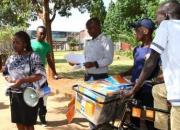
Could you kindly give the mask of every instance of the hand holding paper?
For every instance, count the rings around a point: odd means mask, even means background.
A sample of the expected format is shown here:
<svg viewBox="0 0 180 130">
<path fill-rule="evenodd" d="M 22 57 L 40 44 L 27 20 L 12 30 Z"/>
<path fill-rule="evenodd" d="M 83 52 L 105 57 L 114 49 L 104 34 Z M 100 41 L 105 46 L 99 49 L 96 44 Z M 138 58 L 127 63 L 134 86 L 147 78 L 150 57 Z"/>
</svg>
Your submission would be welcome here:
<svg viewBox="0 0 180 130">
<path fill-rule="evenodd" d="M 94 62 L 86 62 L 85 64 L 84 62 L 84 66 L 87 68 L 91 68 L 96 66 Z"/>
<path fill-rule="evenodd" d="M 71 54 L 67 54 L 65 57 L 65 59 L 66 59 L 68 63 L 73 64 L 81 64 L 85 63 L 85 58 L 83 54 L 77 54 L 69 53 Z"/>
<path fill-rule="evenodd" d="M 75 67 L 72 69 L 74 70 L 78 69 L 83 68 L 83 64 L 85 63 L 85 58 L 83 54 L 77 54 L 69 53 L 71 54 L 67 54 L 65 57 L 65 58 L 70 65 Z"/>
</svg>

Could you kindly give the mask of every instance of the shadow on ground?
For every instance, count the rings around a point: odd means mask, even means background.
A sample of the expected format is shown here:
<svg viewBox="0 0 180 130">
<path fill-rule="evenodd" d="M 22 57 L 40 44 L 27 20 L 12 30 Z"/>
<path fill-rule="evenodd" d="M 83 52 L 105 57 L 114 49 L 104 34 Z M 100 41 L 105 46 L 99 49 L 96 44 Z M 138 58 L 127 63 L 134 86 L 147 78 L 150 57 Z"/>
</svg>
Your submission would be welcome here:
<svg viewBox="0 0 180 130">
<path fill-rule="evenodd" d="M 6 105 L 2 102 L 0 102 L 0 109 L 5 109 L 9 108 L 9 105 Z"/>
<path fill-rule="evenodd" d="M 70 101 L 71 97 L 57 97 L 52 100 L 53 101 L 61 103 L 60 102 Z"/>
<path fill-rule="evenodd" d="M 64 107 L 60 107 L 54 108 L 54 111 L 53 109 L 52 113 L 61 114 L 66 114 L 68 109 L 68 107 L 66 106 L 62 106 Z M 51 113 L 51 112 L 52 111 L 48 112 Z"/>
<path fill-rule="evenodd" d="M 67 120 L 61 120 L 57 121 L 48 121 L 48 127 L 59 127 L 65 125 L 66 125 L 68 124 Z M 88 127 L 86 125 L 82 125 L 81 123 L 86 122 L 88 122 L 87 119 L 83 118 L 74 118 L 72 122 L 70 123 L 74 123 L 79 125 L 83 127 Z"/>
<path fill-rule="evenodd" d="M 59 74 L 63 77 L 64 77 L 68 79 L 77 79 L 85 77 L 84 76 L 84 71 L 82 70 L 78 71 L 70 72 L 63 72 Z"/>
</svg>

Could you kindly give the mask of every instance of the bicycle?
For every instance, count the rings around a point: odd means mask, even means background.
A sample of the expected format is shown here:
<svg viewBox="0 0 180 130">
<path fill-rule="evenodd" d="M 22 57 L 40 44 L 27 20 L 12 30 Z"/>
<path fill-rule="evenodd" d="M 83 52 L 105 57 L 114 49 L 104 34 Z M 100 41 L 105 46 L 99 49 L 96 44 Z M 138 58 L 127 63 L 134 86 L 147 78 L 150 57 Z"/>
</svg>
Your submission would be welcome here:
<svg viewBox="0 0 180 130">
<path fill-rule="evenodd" d="M 108 96 L 85 87 L 80 85 L 74 85 L 72 90 L 76 91 L 76 110 L 80 112 L 86 119 L 96 125 L 96 129 L 99 130 L 141 130 L 143 129 L 137 127 L 132 123 L 130 121 L 130 116 L 136 117 L 141 119 L 144 120 L 153 121 L 154 123 L 155 117 L 155 113 L 157 112 L 161 112 L 169 115 L 170 114 L 169 110 L 165 110 L 143 106 L 142 106 L 140 102 L 132 97 L 130 98 L 124 98 L 117 93 L 116 93 L 112 96 L 108 97 Z M 80 90 L 85 89 L 86 89 L 101 98 L 95 98 L 91 95 L 89 95 Z M 134 85 L 132 84 L 128 84 L 125 89 L 128 91 Z M 84 103 L 85 104 L 85 101 L 89 103 L 89 105 L 79 105 L 82 100 L 85 100 Z M 95 110 L 98 105 L 102 108 L 98 110 L 100 111 Z M 95 113 L 94 119 L 93 116 L 93 108 Z M 104 97 L 104 100 L 100 99 Z M 93 104 L 97 104 L 95 105 L 93 107 Z M 85 109 L 89 108 L 88 109 L 88 110 Z"/>
</svg>

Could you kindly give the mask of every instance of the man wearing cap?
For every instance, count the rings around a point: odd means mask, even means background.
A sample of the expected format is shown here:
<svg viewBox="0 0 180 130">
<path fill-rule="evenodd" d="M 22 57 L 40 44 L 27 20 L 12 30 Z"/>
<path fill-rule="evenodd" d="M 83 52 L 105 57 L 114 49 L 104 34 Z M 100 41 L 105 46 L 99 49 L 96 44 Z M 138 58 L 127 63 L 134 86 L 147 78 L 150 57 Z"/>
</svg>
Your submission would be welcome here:
<svg viewBox="0 0 180 130">
<path fill-rule="evenodd" d="M 180 59 L 180 43 L 179 45 L 180 37 L 180 4 L 178 1 L 174 1 L 170 0 L 172 1 L 166 1 L 169 2 L 165 4 L 162 6 L 167 8 L 165 12 L 164 13 L 166 17 L 167 20 L 162 21 L 156 32 L 156 34 L 150 47 L 152 50 L 149 58 L 146 62 L 143 68 L 138 80 L 132 90 L 128 91 L 128 93 L 124 93 L 124 97 L 128 97 L 136 93 L 140 90 L 142 85 L 149 75 L 150 75 L 154 68 L 154 63 L 157 63 L 158 58 L 161 57 L 162 63 L 162 67 L 165 84 L 165 87 L 167 94 L 164 95 L 167 96 L 167 100 L 171 103 L 170 118 L 170 120 L 171 130 L 180 130 L 180 77 L 180 67 L 179 63 Z M 160 94 L 159 96 L 154 98 L 156 98 L 160 97 Z"/>
<path fill-rule="evenodd" d="M 149 57 L 151 51 L 150 46 L 150 45 L 152 41 L 152 34 L 155 28 L 155 24 L 150 19 L 146 18 L 139 20 L 129 26 L 135 29 L 135 37 L 137 41 L 137 42 L 141 42 L 143 44 L 136 46 L 133 52 L 134 61 L 134 65 L 127 71 L 119 74 L 122 76 L 126 76 L 131 75 L 131 82 L 134 83 L 135 83 L 137 79 L 138 79 L 143 67 L 145 62 Z M 148 83 L 149 84 L 145 83 L 141 88 L 134 96 L 134 98 L 141 101 L 143 106 L 144 105 L 149 107 L 153 107 L 153 103 L 152 90 L 152 85 Z M 157 63 L 156 67 L 153 72 L 149 77 L 148 80 L 150 80 L 158 74 L 159 68 L 158 64 Z M 135 127 L 140 127 L 140 119 L 132 117 L 131 118 L 131 122 L 137 126 Z M 154 126 L 153 122 L 146 121 L 146 125 L 148 129 L 149 130 L 154 130 Z"/>
</svg>

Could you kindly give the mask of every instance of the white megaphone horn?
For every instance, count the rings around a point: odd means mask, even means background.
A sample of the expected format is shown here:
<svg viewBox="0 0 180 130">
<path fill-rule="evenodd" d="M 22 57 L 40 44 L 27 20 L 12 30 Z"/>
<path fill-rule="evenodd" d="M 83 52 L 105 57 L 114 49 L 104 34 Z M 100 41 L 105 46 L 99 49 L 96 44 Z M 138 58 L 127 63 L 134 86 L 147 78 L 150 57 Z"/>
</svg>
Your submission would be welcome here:
<svg viewBox="0 0 180 130">
<path fill-rule="evenodd" d="M 39 102 L 39 98 L 40 98 L 51 93 L 50 87 L 46 86 L 39 90 L 38 92 L 36 89 L 29 87 L 26 88 L 23 93 L 23 97 L 24 101 L 27 105 L 31 107 L 35 107 L 38 103 Z"/>
<path fill-rule="evenodd" d="M 23 95 L 24 102 L 29 106 L 32 107 L 34 107 L 38 104 L 39 100 L 39 95 L 36 90 L 30 87 L 28 87 L 24 90 Z"/>
</svg>

